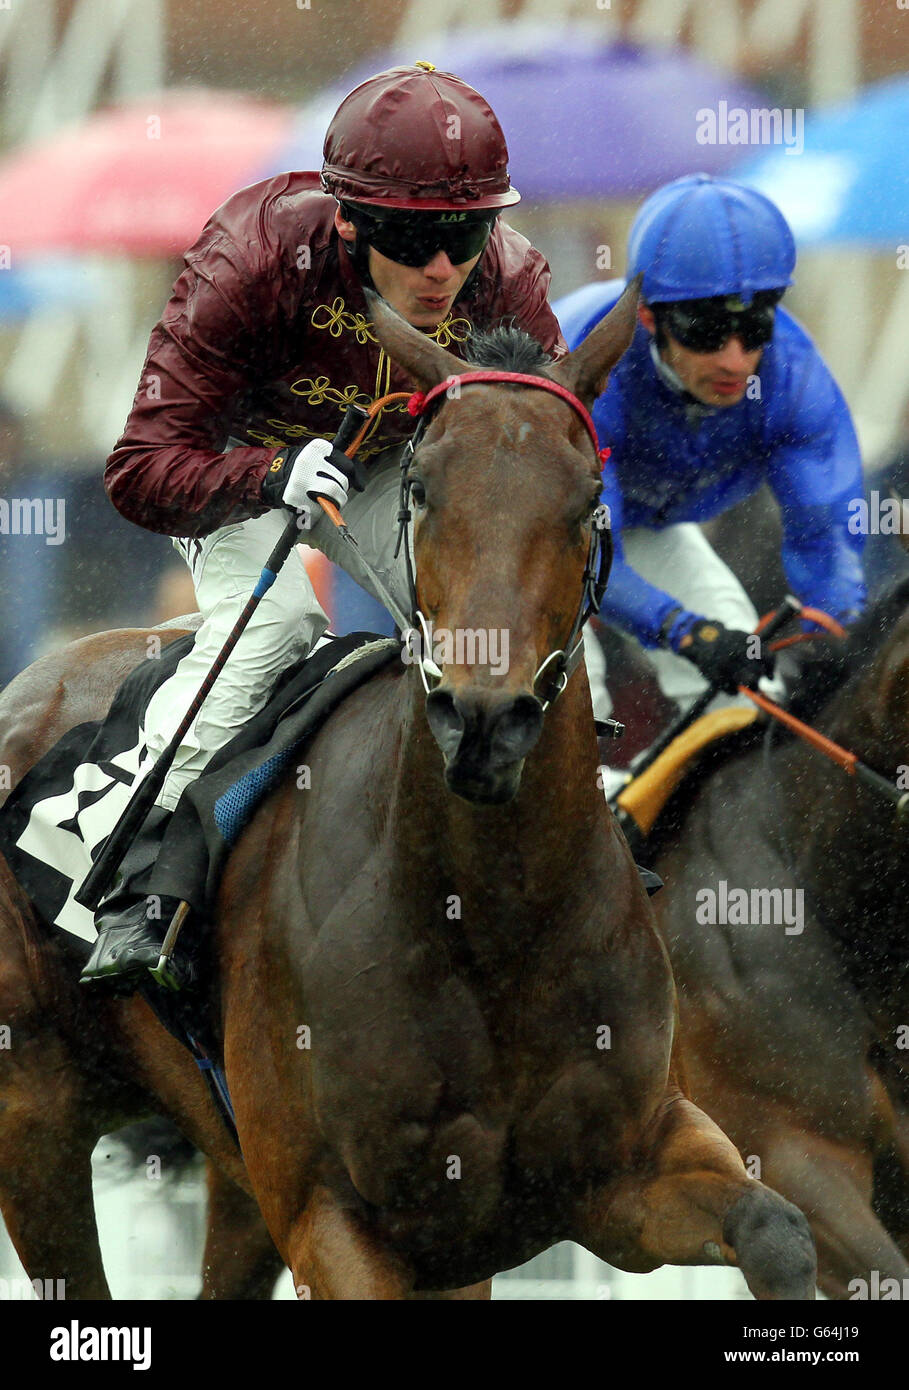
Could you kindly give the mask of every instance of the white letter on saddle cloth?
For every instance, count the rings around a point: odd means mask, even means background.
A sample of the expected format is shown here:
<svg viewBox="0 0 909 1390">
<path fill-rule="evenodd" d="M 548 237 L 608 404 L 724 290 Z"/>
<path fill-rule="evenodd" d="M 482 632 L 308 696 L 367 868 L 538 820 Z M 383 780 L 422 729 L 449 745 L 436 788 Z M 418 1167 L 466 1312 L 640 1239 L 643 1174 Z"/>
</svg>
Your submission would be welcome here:
<svg viewBox="0 0 909 1390">
<path fill-rule="evenodd" d="M 134 747 L 105 760 L 129 774 L 133 781 L 124 782 L 112 777 L 95 763 L 80 764 L 74 771 L 74 783 L 68 791 L 39 802 L 32 811 L 28 824 L 17 841 L 17 846 L 41 862 L 45 863 L 72 880 L 67 899 L 55 919 L 55 924 L 92 943 L 96 938 L 93 912 L 75 901 L 74 896 L 92 866 L 92 850 L 109 835 L 133 794 L 139 770 L 138 754 L 145 745 L 144 737 L 140 737 Z M 106 786 L 109 790 L 78 814 L 78 824 L 84 838 L 61 826 L 76 816 L 80 792 L 102 791 Z M 153 760 L 147 759 L 143 764 L 143 775 Z"/>
</svg>

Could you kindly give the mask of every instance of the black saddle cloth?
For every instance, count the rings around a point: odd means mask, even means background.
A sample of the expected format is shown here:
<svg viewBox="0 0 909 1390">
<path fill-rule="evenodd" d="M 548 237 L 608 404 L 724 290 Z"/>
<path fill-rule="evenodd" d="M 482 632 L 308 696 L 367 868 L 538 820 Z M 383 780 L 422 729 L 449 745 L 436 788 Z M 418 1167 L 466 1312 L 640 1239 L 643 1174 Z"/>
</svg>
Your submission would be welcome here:
<svg viewBox="0 0 909 1390">
<path fill-rule="evenodd" d="M 172 673 L 195 639 L 192 633 L 169 644 L 155 661 L 143 660 L 120 685 L 105 719 L 80 725 L 67 732 L 21 780 L 0 809 L 0 849 L 16 879 L 45 921 L 85 937 L 91 914 L 74 905 L 74 894 L 103 848 L 132 791 L 135 774 L 146 753 L 142 732 L 143 716 L 151 696 Z M 399 653 L 399 642 L 365 632 L 336 638 L 282 674 L 266 704 L 212 759 L 181 799 L 166 832 L 150 891 L 184 899 L 198 912 L 208 911 L 226 855 L 264 795 L 275 785 L 303 740 L 313 733 L 344 696 Z"/>
</svg>

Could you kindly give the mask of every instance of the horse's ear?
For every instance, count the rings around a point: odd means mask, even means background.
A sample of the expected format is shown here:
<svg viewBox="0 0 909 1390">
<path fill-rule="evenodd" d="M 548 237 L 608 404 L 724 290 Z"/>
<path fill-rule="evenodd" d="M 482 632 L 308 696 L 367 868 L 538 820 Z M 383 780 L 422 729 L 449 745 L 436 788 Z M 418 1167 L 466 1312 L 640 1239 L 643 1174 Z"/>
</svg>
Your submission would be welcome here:
<svg viewBox="0 0 909 1390">
<path fill-rule="evenodd" d="M 367 304 L 379 343 L 395 363 L 408 373 L 417 387 L 424 392 L 453 376 L 465 372 L 465 363 L 459 358 L 441 348 L 434 340 L 411 325 L 379 295 L 366 288 L 365 293 Z"/>
<path fill-rule="evenodd" d="M 614 306 L 575 350 L 549 369 L 549 375 L 574 393 L 586 404 L 590 405 L 605 388 L 609 373 L 630 344 L 636 325 L 639 294 L 642 275 L 638 275 L 628 285 Z"/>
</svg>

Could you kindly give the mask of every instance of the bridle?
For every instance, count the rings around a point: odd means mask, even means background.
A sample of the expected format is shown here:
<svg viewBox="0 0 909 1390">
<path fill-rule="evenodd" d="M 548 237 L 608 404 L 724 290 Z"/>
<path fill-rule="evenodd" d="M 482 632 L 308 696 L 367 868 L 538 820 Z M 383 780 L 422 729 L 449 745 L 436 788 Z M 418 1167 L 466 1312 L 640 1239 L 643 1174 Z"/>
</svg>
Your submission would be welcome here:
<svg viewBox="0 0 909 1390">
<path fill-rule="evenodd" d="M 430 694 L 443 678 L 443 672 L 430 656 L 431 634 L 425 617 L 419 609 L 409 541 L 412 478 L 409 472 L 430 416 L 441 397 L 459 396 L 461 388 L 477 384 L 510 383 L 547 391 L 565 401 L 583 421 L 601 466 L 610 452 L 600 448 L 593 420 L 582 402 L 566 388 L 547 378 L 522 373 L 496 370 L 480 370 L 451 376 L 425 394 L 418 392 L 408 398 L 407 412 L 418 419 L 417 429 L 402 451 L 398 528 L 395 559 L 403 546 L 406 567 L 411 628 L 402 634 L 404 641 L 416 636 L 417 662 L 426 693 Z M 610 512 L 602 503 L 592 513 L 590 538 L 578 609 L 566 642 L 546 656 L 534 675 L 531 688 L 545 712 L 565 689 L 569 679 L 581 660 L 584 647 L 582 629 L 587 619 L 601 609 L 613 558 Z"/>
</svg>

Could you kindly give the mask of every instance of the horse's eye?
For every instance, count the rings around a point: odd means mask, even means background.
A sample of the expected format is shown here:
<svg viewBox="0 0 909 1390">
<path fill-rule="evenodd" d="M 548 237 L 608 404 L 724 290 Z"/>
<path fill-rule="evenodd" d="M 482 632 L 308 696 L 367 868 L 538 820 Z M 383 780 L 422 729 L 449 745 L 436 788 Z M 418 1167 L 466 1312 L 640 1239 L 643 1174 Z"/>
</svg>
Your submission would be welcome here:
<svg viewBox="0 0 909 1390">
<path fill-rule="evenodd" d="M 425 505 L 426 497 L 425 485 L 421 479 L 417 478 L 412 478 L 410 486 L 411 497 L 417 506 L 421 506 Z"/>
</svg>

